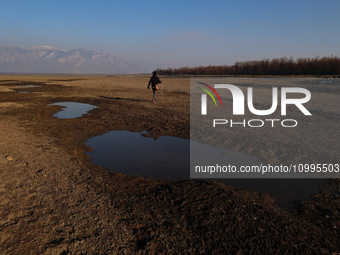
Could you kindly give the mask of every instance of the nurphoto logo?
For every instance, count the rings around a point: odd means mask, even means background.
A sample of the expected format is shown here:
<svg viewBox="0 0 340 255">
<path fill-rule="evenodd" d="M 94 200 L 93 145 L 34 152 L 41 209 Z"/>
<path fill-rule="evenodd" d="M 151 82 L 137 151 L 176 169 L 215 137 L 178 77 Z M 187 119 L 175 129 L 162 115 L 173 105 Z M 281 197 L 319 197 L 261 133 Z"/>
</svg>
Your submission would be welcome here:
<svg viewBox="0 0 340 255">
<path fill-rule="evenodd" d="M 232 95 L 233 106 L 232 115 L 245 115 L 245 97 L 243 91 L 238 86 L 230 84 L 214 84 L 214 87 L 202 82 L 197 82 L 200 84 L 205 86 L 207 88 L 196 87 L 206 93 L 206 94 L 201 94 L 201 115 L 207 115 L 208 110 L 207 109 L 207 93 L 211 97 L 216 107 L 218 105 L 212 93 L 208 89 L 212 91 L 218 99 L 221 106 L 223 106 L 220 94 L 223 95 L 223 91 L 219 93 L 214 89 L 227 89 Z M 287 115 L 287 105 L 295 105 L 304 115 L 308 116 L 312 115 L 303 104 L 307 103 L 311 99 L 311 95 L 310 91 L 304 88 L 296 87 L 282 87 L 280 95 L 281 103 L 281 109 L 280 113 L 282 117 Z M 235 122 L 231 119 L 219 118 L 221 119 L 213 119 L 213 127 L 220 125 L 225 125 L 229 123 L 230 127 L 238 125 L 245 127 L 247 126 L 252 128 L 261 127 L 267 123 L 273 127 L 274 127 L 276 122 L 280 123 L 282 127 L 296 127 L 299 122 L 295 119 L 276 119 L 270 118 L 264 119 L 252 119 Z M 273 87 L 272 90 L 271 107 L 268 109 L 256 109 L 254 105 L 253 92 L 253 87 L 247 87 L 247 103 L 248 109 L 252 114 L 260 116 L 266 116 L 274 114 L 278 107 L 279 95 L 279 91 L 278 87 Z M 304 96 L 299 98 L 289 97 L 289 94 L 296 96 L 297 95 Z M 230 110 L 225 107 L 226 111 Z"/>
</svg>

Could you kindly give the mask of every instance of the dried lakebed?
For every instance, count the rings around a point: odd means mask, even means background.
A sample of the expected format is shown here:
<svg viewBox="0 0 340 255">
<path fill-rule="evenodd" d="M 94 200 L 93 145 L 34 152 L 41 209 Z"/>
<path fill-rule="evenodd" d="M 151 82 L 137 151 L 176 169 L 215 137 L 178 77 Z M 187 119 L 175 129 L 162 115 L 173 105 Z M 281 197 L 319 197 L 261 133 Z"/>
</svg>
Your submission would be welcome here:
<svg viewBox="0 0 340 255">
<path fill-rule="evenodd" d="M 271 196 L 256 193 L 250 184 L 260 181 L 253 179 L 243 188 L 254 191 L 244 191 L 216 182 L 200 180 L 168 181 L 109 173 L 91 162 L 86 155 L 88 148 L 85 144 L 87 139 L 115 130 L 130 130 L 137 133 L 147 129 L 153 137 L 167 136 L 189 138 L 189 113 L 188 79 L 165 77 L 164 99 L 155 104 L 151 102 L 151 92 L 144 89 L 149 77 L 128 79 L 108 77 L 93 77 L 9 76 L 2 78 L 0 86 L 0 109 L 2 117 L 0 124 L 0 158 L 1 166 L 0 209 L 2 224 L 0 231 L 0 254 L 78 254 L 94 251 L 99 254 L 179 254 L 183 253 L 222 254 L 285 254 L 331 254 L 339 252 L 339 181 L 332 180 L 311 200 L 301 202 L 297 210 L 289 211 L 275 205 Z M 242 132 L 243 135 L 229 135 L 226 148 L 267 159 L 269 155 L 262 145 L 269 141 L 278 142 L 272 134 L 260 139 L 252 134 Z M 64 102 L 69 101 L 86 103 L 101 107 L 79 118 L 63 120 L 52 116 L 58 111 L 59 106 L 50 106 L 50 102 Z M 332 106 L 338 102 L 338 94 L 328 92 L 334 91 L 327 82 L 317 94 L 327 94 L 327 100 L 316 100 L 321 103 L 315 107 L 316 118 L 326 121 L 334 119 L 335 113 L 320 115 L 330 109 L 340 109 Z M 308 143 L 310 158 L 335 158 L 337 150 L 328 152 L 320 141 L 316 140 L 318 146 L 314 146 L 313 140 Z M 13 88 L 19 84 L 40 84 L 47 91 L 27 94 L 14 93 Z M 286 197 L 287 190 L 298 193 L 303 184 L 291 184 L 291 190 L 267 180 L 266 188 L 270 185 Z M 283 146 L 281 152 L 273 151 L 271 162 L 284 155 L 295 159 L 299 154 L 294 150 L 288 150 Z M 338 140 L 335 126 L 331 123 L 327 127 L 316 126 L 322 130 L 333 135 L 330 142 Z M 310 135 L 313 130 L 307 127 L 301 131 L 297 130 L 298 135 Z M 26 88 L 31 92 L 35 92 L 41 88 Z M 288 142 L 295 141 L 287 136 Z M 302 148 L 296 143 L 297 150 Z"/>
</svg>

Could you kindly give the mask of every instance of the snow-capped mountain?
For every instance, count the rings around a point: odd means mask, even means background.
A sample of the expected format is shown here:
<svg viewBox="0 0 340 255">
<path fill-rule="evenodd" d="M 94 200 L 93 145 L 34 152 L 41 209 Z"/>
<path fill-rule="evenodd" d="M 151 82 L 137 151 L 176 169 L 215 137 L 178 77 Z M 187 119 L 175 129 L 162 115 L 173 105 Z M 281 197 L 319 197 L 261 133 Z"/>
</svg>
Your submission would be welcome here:
<svg viewBox="0 0 340 255">
<path fill-rule="evenodd" d="M 87 51 L 80 49 L 66 50 L 50 46 L 38 46 L 30 48 L 25 48 L 9 46 L 0 46 L 0 72 L 31 73 L 77 73 L 110 74 L 139 73 L 143 71 L 113 55 L 102 52 Z"/>
</svg>

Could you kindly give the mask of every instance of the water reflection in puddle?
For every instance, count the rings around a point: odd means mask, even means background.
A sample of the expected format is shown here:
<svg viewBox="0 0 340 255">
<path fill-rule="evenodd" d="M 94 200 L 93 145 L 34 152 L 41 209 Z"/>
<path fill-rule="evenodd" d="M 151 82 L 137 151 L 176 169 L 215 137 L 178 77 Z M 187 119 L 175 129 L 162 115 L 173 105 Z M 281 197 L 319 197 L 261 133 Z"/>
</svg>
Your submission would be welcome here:
<svg viewBox="0 0 340 255">
<path fill-rule="evenodd" d="M 87 141 L 87 145 L 95 150 L 89 153 L 91 159 L 94 163 L 102 166 L 114 172 L 119 172 L 130 175 L 146 176 L 159 178 L 188 179 L 190 176 L 189 168 L 190 162 L 190 140 L 176 137 L 165 136 L 155 139 L 143 136 L 142 134 L 147 134 L 146 130 L 142 133 L 126 131 L 112 131 L 103 135 L 91 138 Z M 232 152 L 228 150 L 214 147 L 213 154 L 219 154 L 226 158 L 232 165 L 237 165 L 246 163 L 250 165 L 259 164 L 258 158 L 239 152 Z M 197 147 L 205 154 L 210 151 L 212 146 L 191 141 Z"/>
<path fill-rule="evenodd" d="M 23 88 L 27 88 L 40 87 L 39 85 L 21 85 L 16 87 Z"/>
<path fill-rule="evenodd" d="M 161 137 L 156 140 L 152 138 L 145 137 L 140 133 L 125 131 L 112 131 L 102 135 L 94 137 L 89 139 L 86 144 L 94 150 L 89 153 L 92 162 L 105 168 L 112 172 L 120 172 L 128 175 L 141 176 L 148 176 L 156 178 L 189 179 L 190 175 L 190 140 L 174 137 Z M 312 195 L 318 193 L 325 180 L 317 179 L 217 179 L 217 181 L 242 189 L 250 190 L 267 193 L 276 199 L 278 205 L 288 208 L 293 208 L 297 201 L 306 200 L 310 199 Z M 216 148 L 216 152 L 223 153 L 227 153 L 233 163 L 246 162 L 249 164 L 259 164 L 258 158 L 239 152 L 231 152 L 224 149 Z M 199 144 L 203 147 L 211 145 Z"/>
<path fill-rule="evenodd" d="M 189 140 L 175 137 L 164 136 L 157 139 L 143 137 L 141 133 L 125 131 L 112 131 L 103 135 L 95 137 L 89 139 L 86 144 L 95 150 L 88 153 L 91 157 L 92 162 L 105 168 L 113 172 L 120 172 L 128 175 L 147 176 L 158 178 L 174 178 L 176 179 L 189 178 L 189 151 L 190 147 Z"/>
<path fill-rule="evenodd" d="M 95 106 L 89 104 L 73 102 L 57 102 L 49 105 L 56 105 L 66 107 L 52 116 L 62 119 L 68 119 L 77 118 L 82 116 L 92 110 L 99 107 Z"/>
<path fill-rule="evenodd" d="M 327 179 L 220 179 L 215 181 L 220 181 L 228 185 L 236 187 L 245 190 L 249 190 L 256 191 L 262 193 L 267 193 L 275 199 L 277 204 L 288 209 L 292 209 L 296 206 L 298 202 L 312 199 L 313 195 L 318 194 L 322 187 L 326 183 Z"/>
</svg>

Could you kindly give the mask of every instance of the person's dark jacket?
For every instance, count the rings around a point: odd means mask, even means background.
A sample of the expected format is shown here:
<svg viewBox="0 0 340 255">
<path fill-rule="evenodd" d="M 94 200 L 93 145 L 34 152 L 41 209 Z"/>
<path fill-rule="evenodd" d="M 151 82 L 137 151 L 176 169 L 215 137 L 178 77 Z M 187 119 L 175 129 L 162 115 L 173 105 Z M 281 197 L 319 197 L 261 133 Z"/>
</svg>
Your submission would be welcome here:
<svg viewBox="0 0 340 255">
<path fill-rule="evenodd" d="M 156 74 L 152 74 L 154 75 L 150 78 L 148 85 L 148 89 L 149 89 L 151 84 L 151 86 L 154 91 L 156 88 L 156 84 L 160 84 L 161 82 L 159 78 Z"/>
</svg>

